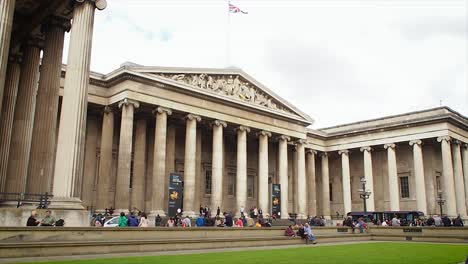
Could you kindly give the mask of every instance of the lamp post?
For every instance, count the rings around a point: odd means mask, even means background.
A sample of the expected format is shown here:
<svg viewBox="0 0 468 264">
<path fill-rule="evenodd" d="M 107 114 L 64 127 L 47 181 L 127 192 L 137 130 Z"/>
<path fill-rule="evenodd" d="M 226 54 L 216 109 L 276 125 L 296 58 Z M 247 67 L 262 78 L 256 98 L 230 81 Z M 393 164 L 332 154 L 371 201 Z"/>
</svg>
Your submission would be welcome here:
<svg viewBox="0 0 468 264">
<path fill-rule="evenodd" d="M 366 182 L 365 177 L 361 177 L 361 181 L 360 181 L 362 185 L 362 189 L 359 189 L 358 191 L 360 195 L 360 198 L 363 199 L 364 210 L 365 214 L 367 211 L 367 207 L 366 200 L 370 198 L 371 192 L 368 190 L 366 190 Z"/>
<path fill-rule="evenodd" d="M 440 210 L 440 214 L 442 217 L 443 213 L 443 206 L 445 202 L 445 198 L 444 200 L 442 196 L 442 190 L 441 192 L 439 189 L 437 198 L 436 200 L 439 206 Z"/>
</svg>

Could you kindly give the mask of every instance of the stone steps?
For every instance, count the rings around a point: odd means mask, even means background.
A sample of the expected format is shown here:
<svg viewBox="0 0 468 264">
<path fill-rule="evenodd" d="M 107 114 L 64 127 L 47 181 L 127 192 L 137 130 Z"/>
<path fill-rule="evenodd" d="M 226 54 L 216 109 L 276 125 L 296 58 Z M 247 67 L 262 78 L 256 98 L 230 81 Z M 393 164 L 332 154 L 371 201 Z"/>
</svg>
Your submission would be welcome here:
<svg viewBox="0 0 468 264">
<path fill-rule="evenodd" d="M 169 239 L 131 239 L 88 241 L 45 241 L 23 242 L 4 242 L 0 243 L 0 254 L 1 258 L 31 257 L 91 254 L 126 253 L 133 252 L 147 252 L 164 251 L 183 250 L 206 249 L 247 247 L 256 247 L 305 244 L 304 240 L 297 238 L 293 238 L 282 236 L 268 236 L 264 237 L 205 238 Z M 370 236 L 366 234 L 335 234 L 331 235 L 318 235 L 316 240 L 320 243 L 342 242 L 349 241 L 366 241 L 370 240 Z"/>
</svg>

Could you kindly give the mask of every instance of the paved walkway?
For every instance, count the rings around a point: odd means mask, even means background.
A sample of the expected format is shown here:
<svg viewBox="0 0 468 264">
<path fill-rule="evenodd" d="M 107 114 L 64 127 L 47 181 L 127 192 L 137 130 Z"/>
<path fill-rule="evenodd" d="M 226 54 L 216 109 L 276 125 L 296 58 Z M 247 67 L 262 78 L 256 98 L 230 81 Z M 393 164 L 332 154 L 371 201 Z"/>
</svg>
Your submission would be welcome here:
<svg viewBox="0 0 468 264">
<path fill-rule="evenodd" d="M 39 257 L 17 258 L 0 258 L 0 263 L 10 263 L 33 262 L 59 261 L 66 260 L 81 260 L 92 259 L 115 258 L 136 257 L 149 256 L 172 255 L 202 254 L 207 253 L 225 252 L 248 251 L 279 249 L 310 247 L 317 247 L 341 245 L 351 244 L 366 243 L 417 243 L 440 244 L 444 244 L 446 243 L 426 242 L 417 242 L 395 241 L 356 241 L 354 242 L 338 242 L 318 244 L 312 245 L 313 244 L 305 245 L 290 245 L 276 246 L 254 247 L 249 247 L 213 249 L 189 250 L 168 251 L 150 252 L 125 253 L 105 254 L 85 255 L 63 256 Z M 448 243 L 451 244 L 456 244 L 467 245 L 463 243 Z"/>
<path fill-rule="evenodd" d="M 79 260 L 92 259 L 115 258 L 135 257 L 136 256 L 142 257 L 143 256 L 177 255 L 198 254 L 222 252 L 249 251 L 261 250 L 278 249 L 296 248 L 305 247 L 317 247 L 350 244 L 363 243 L 362 241 L 357 241 L 355 242 L 338 242 L 318 244 L 312 245 L 313 244 L 305 245 L 289 245 L 275 246 L 253 247 L 226 248 L 216 249 L 185 250 L 171 251 L 146 252 L 128 253 L 103 254 L 87 255 L 60 256 L 40 257 L 14 258 L 0 258 L 0 263 L 9 263 L 32 262 L 60 261 L 63 260 Z M 366 241 L 365 243 L 379 243 L 379 241 Z"/>
</svg>

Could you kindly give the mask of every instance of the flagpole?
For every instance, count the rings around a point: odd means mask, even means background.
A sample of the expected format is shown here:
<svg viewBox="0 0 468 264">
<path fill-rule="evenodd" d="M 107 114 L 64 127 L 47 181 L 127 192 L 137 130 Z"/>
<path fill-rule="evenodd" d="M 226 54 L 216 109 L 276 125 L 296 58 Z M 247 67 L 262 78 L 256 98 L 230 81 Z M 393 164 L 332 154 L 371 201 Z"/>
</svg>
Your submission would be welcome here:
<svg viewBox="0 0 468 264">
<path fill-rule="evenodd" d="M 228 14 L 227 17 L 227 21 L 226 40 L 226 67 L 229 67 L 231 62 L 230 61 L 230 54 L 231 38 L 230 34 L 231 26 L 231 14 L 229 6 L 230 6 L 230 0 L 227 0 L 227 10 Z"/>
</svg>

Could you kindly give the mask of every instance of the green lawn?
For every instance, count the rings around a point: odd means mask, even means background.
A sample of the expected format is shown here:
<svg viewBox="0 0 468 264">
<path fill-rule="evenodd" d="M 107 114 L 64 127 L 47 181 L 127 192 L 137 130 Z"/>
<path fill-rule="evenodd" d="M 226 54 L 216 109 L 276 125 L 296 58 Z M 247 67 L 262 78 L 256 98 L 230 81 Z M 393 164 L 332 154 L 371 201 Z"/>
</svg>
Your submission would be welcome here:
<svg viewBox="0 0 468 264">
<path fill-rule="evenodd" d="M 213 264 L 265 263 L 274 264 L 291 263 L 295 264 L 308 263 L 344 263 L 348 264 L 357 263 L 361 264 L 366 263 L 390 263 L 394 264 L 405 263 L 422 263 L 427 264 L 432 263 L 436 264 L 464 262 L 468 254 L 468 245 L 461 245 L 418 243 L 362 243 L 355 244 L 328 246 L 313 246 L 298 248 L 266 250 L 233 252 L 184 255 L 156 256 L 104 259 L 52 262 L 49 263 L 117 264 L 124 263 L 147 264 L 164 264 L 194 263 Z"/>
</svg>

